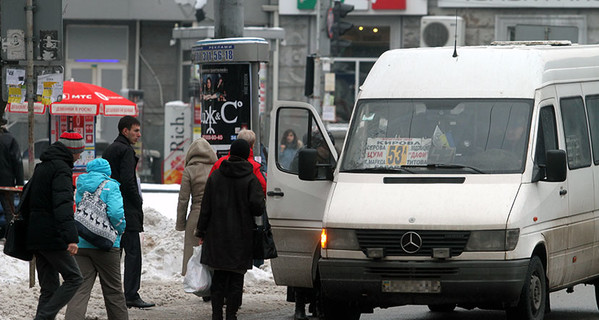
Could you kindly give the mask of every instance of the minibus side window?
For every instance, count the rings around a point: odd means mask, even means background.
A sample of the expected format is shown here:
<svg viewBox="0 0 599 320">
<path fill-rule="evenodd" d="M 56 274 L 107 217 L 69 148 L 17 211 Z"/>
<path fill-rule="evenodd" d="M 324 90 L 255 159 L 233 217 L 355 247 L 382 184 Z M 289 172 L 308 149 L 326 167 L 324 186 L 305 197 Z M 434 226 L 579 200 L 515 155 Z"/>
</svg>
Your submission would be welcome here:
<svg viewBox="0 0 599 320">
<path fill-rule="evenodd" d="M 586 96 L 586 102 L 589 120 L 590 129 L 594 163 L 595 165 L 599 164 L 599 96 Z"/>
<path fill-rule="evenodd" d="M 564 133 L 566 140 L 566 149 L 568 161 L 568 165 L 570 169 L 575 169 L 590 166 L 591 162 L 590 146 L 589 141 L 589 136 L 585 112 L 582 97 L 574 97 L 570 98 L 564 98 L 560 100 L 562 118 Z"/>
<path fill-rule="evenodd" d="M 279 112 L 276 132 L 277 150 L 269 150 L 270 155 L 274 154 L 276 157 L 277 166 L 284 171 L 297 174 L 297 167 L 292 170 L 291 165 L 297 155 L 297 153 L 304 145 L 303 139 L 308 135 L 308 131 L 311 125 L 309 110 L 293 108 L 281 108 Z"/>
<path fill-rule="evenodd" d="M 536 146 L 535 163 L 543 168 L 546 163 L 546 152 L 549 150 L 554 150 L 558 149 L 557 134 L 555 116 L 555 112 L 553 106 L 546 106 L 541 108 L 540 112 L 538 134 Z"/>
</svg>

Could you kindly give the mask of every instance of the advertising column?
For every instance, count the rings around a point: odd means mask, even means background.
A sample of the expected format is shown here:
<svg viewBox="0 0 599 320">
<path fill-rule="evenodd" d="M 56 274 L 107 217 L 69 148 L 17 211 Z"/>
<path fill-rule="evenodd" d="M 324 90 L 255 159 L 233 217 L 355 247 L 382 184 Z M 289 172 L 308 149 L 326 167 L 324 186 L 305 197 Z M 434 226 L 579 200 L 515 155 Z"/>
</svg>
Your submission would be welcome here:
<svg viewBox="0 0 599 320">
<path fill-rule="evenodd" d="M 192 60 L 198 67 L 200 86 L 199 102 L 194 106 L 195 116 L 200 111 L 200 130 L 194 122 L 194 133 L 201 132 L 201 136 L 208 141 L 220 157 L 228 154 L 230 144 L 236 139 L 239 132 L 243 129 L 250 129 L 255 132 L 258 139 L 261 135 L 260 118 L 259 82 L 259 73 L 261 65 L 268 61 L 268 42 L 261 38 L 247 38 L 241 37 L 198 41 L 192 49 Z M 256 160 L 260 161 L 260 141 L 257 141 L 253 150 Z"/>
</svg>

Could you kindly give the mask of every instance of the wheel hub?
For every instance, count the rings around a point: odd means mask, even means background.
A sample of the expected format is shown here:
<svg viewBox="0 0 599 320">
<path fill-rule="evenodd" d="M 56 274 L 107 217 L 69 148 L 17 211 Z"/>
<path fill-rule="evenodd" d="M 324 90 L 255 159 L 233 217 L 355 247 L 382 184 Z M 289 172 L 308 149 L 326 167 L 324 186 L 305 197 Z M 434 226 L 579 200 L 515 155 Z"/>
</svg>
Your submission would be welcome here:
<svg viewBox="0 0 599 320">
<path fill-rule="evenodd" d="M 532 310 L 535 314 L 541 307 L 542 299 L 543 299 L 542 294 L 542 286 L 541 279 L 537 276 L 539 275 L 533 275 L 531 278 L 530 282 L 531 300 L 531 304 Z"/>
</svg>

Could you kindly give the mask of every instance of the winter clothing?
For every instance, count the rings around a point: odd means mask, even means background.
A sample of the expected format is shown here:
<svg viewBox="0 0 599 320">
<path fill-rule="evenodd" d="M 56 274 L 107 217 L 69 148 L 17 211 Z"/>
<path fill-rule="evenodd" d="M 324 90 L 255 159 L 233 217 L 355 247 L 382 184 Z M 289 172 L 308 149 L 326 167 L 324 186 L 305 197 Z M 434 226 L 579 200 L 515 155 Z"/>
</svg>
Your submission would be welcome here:
<svg viewBox="0 0 599 320">
<path fill-rule="evenodd" d="M 85 145 L 82 135 L 76 132 L 63 132 L 58 140 L 58 141 L 62 143 L 73 153 L 80 153 L 84 151 Z"/>
<path fill-rule="evenodd" d="M 124 278 L 124 292 L 126 301 L 132 301 L 140 299 L 139 292 L 141 282 L 142 254 L 139 233 L 143 231 L 143 214 L 141 193 L 139 187 L 136 174 L 136 167 L 139 159 L 135 154 L 134 150 L 126 136 L 119 132 L 119 136 L 114 141 L 103 153 L 103 158 L 107 160 L 110 164 L 113 178 L 120 182 L 120 188 L 123 200 L 126 224 L 125 231 L 122 236 L 121 241 L 121 247 L 125 253 L 124 263 L 125 267 Z"/>
<path fill-rule="evenodd" d="M 78 264 L 68 251 L 64 250 L 35 251 L 35 260 L 39 283 L 41 288 L 39 300 L 36 313 L 34 320 L 53 320 L 59 311 L 69 302 L 83 282 L 82 276 Z M 60 284 L 59 273 L 64 281 Z"/>
<path fill-rule="evenodd" d="M 60 142 L 55 142 L 39 157 L 42 162 L 38 164 L 31 179 L 32 183 L 30 191 L 32 195 L 29 206 L 30 210 L 30 217 L 28 217 L 28 228 L 27 245 L 30 250 L 66 250 L 69 243 L 78 243 L 78 233 L 74 223 L 73 208 L 73 192 L 72 178 L 73 156 L 70 150 Z"/>
<path fill-rule="evenodd" d="M 0 186 L 5 186 L 12 187 L 17 185 L 22 186 L 24 183 L 22 158 L 20 149 L 18 143 L 12 134 L 3 128 L 0 131 Z"/>
<path fill-rule="evenodd" d="M 67 304 L 83 281 L 79 268 L 75 260 L 67 250 L 68 245 L 78 243 L 78 235 L 73 216 L 73 199 L 72 170 L 74 159 L 73 154 L 62 142 L 54 142 L 40 157 L 41 163 L 37 165 L 30 182 L 30 190 L 31 196 L 28 201 L 29 214 L 24 217 L 28 223 L 27 242 L 27 247 L 34 252 L 41 291 L 35 319 L 53 319 L 62 307 Z M 59 272 L 64 281 L 60 285 Z"/>
<path fill-rule="evenodd" d="M 107 206 L 107 215 L 113 227 L 117 230 L 118 234 L 112 249 L 108 251 L 99 250 L 92 244 L 80 237 L 80 248 L 75 258 L 81 270 L 84 279 L 83 283 L 69 303 L 65 315 L 65 320 L 73 320 L 84 319 L 92 289 L 98 274 L 100 278 L 100 282 L 109 320 L 125 320 L 129 318 L 121 281 L 120 258 L 121 258 L 120 249 L 121 237 L 126 227 L 120 185 L 116 180 L 110 178 L 111 170 L 109 162 L 101 157 L 89 162 L 86 167 L 87 173 L 79 176 L 77 182 L 76 203 L 79 204 L 85 192 L 94 193 L 103 182 L 108 180 L 103 187 L 100 198 Z"/>
<path fill-rule="evenodd" d="M 123 200 L 119 188 L 120 184 L 115 180 L 110 178 L 111 170 L 110 166 L 107 160 L 101 158 L 97 158 L 89 162 L 86 168 L 87 174 L 82 174 L 77 178 L 76 199 L 77 205 L 81 201 L 82 197 L 85 192 L 94 193 L 98 187 L 104 180 L 109 180 L 104 186 L 99 198 L 107 205 L 107 215 L 113 227 L 117 230 L 118 234 L 113 247 L 120 248 L 120 242 L 121 236 L 125 229 L 126 223 L 123 207 Z M 96 249 L 98 248 L 79 236 L 79 248 L 89 248 Z"/>
<path fill-rule="evenodd" d="M 242 302 L 244 275 L 233 271 L 215 270 L 212 278 L 211 293 L 211 301 L 213 313 L 212 316 L 212 320 L 223 320 L 223 316 L 222 311 L 225 299 L 227 303 L 226 314 L 225 320 L 237 320 L 236 314 Z"/>
<path fill-rule="evenodd" d="M 221 167 L 210 175 L 207 182 L 201 207 L 201 212 L 195 235 L 204 239 L 201 262 L 216 269 L 235 270 L 242 271 L 252 268 L 252 245 L 254 220 L 253 216 L 260 216 L 264 211 L 264 195 L 261 191 L 260 185 L 254 174 L 250 163 L 237 157 L 233 156 L 228 160 L 223 161 Z"/>
<path fill-rule="evenodd" d="M 265 207 L 264 194 L 261 189 L 260 184 L 253 171 L 253 167 L 248 161 L 232 154 L 229 159 L 223 161 L 219 169 L 213 172 L 208 178 L 201 206 L 200 218 L 197 227 L 196 236 L 203 239 L 201 262 L 215 269 L 211 287 L 212 315 L 213 319 L 222 319 L 222 308 L 226 297 L 227 305 L 226 319 L 237 319 L 236 314 L 242 301 L 243 277 L 246 270 L 252 268 L 252 251 L 254 216 L 260 216 L 264 211 Z"/>
<path fill-rule="evenodd" d="M 246 141 L 242 139 L 238 139 L 234 141 L 233 141 L 230 147 L 230 151 L 229 154 L 237 156 L 243 159 L 247 159 L 249 157 L 249 153 L 250 147 L 247 141 Z"/>
<path fill-rule="evenodd" d="M 125 297 L 127 302 L 137 300 L 141 298 L 138 292 L 141 286 L 142 258 L 142 252 L 139 232 L 130 232 L 126 231 L 122 236 L 121 241 L 121 246 L 125 253 L 125 270 L 123 278 L 123 282 Z"/>
<path fill-rule="evenodd" d="M 247 161 L 251 164 L 253 168 L 253 172 L 257 178 L 261 185 L 264 195 L 266 195 L 266 180 L 264 176 L 261 171 L 261 167 L 260 163 L 259 163 L 254 160 L 253 150 L 250 148 L 249 156 L 247 157 Z M 222 157 L 215 163 L 210 172 L 210 174 L 211 174 L 220 167 L 221 163 L 224 161 L 229 159 L 230 155 L 230 153 L 226 156 Z"/>
<path fill-rule="evenodd" d="M 12 134 L 9 133 L 4 127 L 0 127 L 0 186 L 8 187 L 21 186 L 24 184 L 23 167 L 20 149 L 18 143 Z M 0 193 L 0 205 L 2 205 L 3 213 L 0 211 L 0 238 L 4 237 L 5 230 L 4 226 L 9 223 L 12 219 L 11 205 L 14 205 L 14 200 L 15 196 L 13 193 L 5 194 Z"/>
<path fill-rule="evenodd" d="M 65 315 L 65 320 L 75 320 L 86 319 L 85 315 L 93 286 L 97 275 L 99 276 L 106 308 L 107 316 L 109 320 L 124 320 L 128 319 L 128 312 L 122 288 L 120 262 L 120 249 L 114 247 L 109 252 L 101 250 L 84 248 L 79 250 L 75 258 L 83 276 L 83 283 L 68 304 Z"/>
<path fill-rule="evenodd" d="M 124 135 L 121 134 L 109 145 L 103 153 L 102 157 L 107 160 L 110 164 L 112 174 L 111 176 L 120 183 L 120 188 L 123 199 L 126 223 L 127 221 L 126 231 L 130 231 L 143 232 L 143 219 L 142 200 L 136 176 L 136 168 L 139 158 L 136 156 L 133 148 L 129 143 L 128 139 Z"/>
<path fill-rule="evenodd" d="M 183 172 L 179 194 L 176 223 L 175 227 L 177 231 L 185 231 L 183 262 L 182 275 L 186 274 L 188 260 L 193 255 L 193 247 L 198 245 L 199 239 L 194 234 L 199 219 L 201 204 L 204 193 L 205 184 L 213 164 L 217 161 L 217 157 L 214 151 L 208 142 L 204 138 L 199 138 L 192 143 L 186 156 L 185 161 L 185 168 Z M 190 196 L 191 194 L 191 210 L 187 214 Z"/>
</svg>

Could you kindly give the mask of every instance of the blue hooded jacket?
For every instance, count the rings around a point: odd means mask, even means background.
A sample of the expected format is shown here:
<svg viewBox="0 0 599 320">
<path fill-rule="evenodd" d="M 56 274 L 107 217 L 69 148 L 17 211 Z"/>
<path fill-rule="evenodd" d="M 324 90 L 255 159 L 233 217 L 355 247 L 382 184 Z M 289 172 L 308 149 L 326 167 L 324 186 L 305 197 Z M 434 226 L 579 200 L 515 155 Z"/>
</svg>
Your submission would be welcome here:
<svg viewBox="0 0 599 320">
<path fill-rule="evenodd" d="M 103 189 L 100 196 L 101 200 L 107 205 L 107 215 L 114 228 L 118 231 L 118 235 L 113 246 L 115 248 L 120 248 L 120 242 L 121 236 L 125 229 L 126 224 L 124 215 L 123 200 L 120 190 L 120 183 L 110 177 L 111 173 L 111 168 L 109 162 L 101 157 L 88 162 L 86 169 L 88 173 L 80 175 L 77 179 L 76 200 L 77 205 L 81 200 L 85 191 L 93 193 L 103 181 L 108 180 Z M 97 248 L 79 236 L 79 248 Z"/>
</svg>

